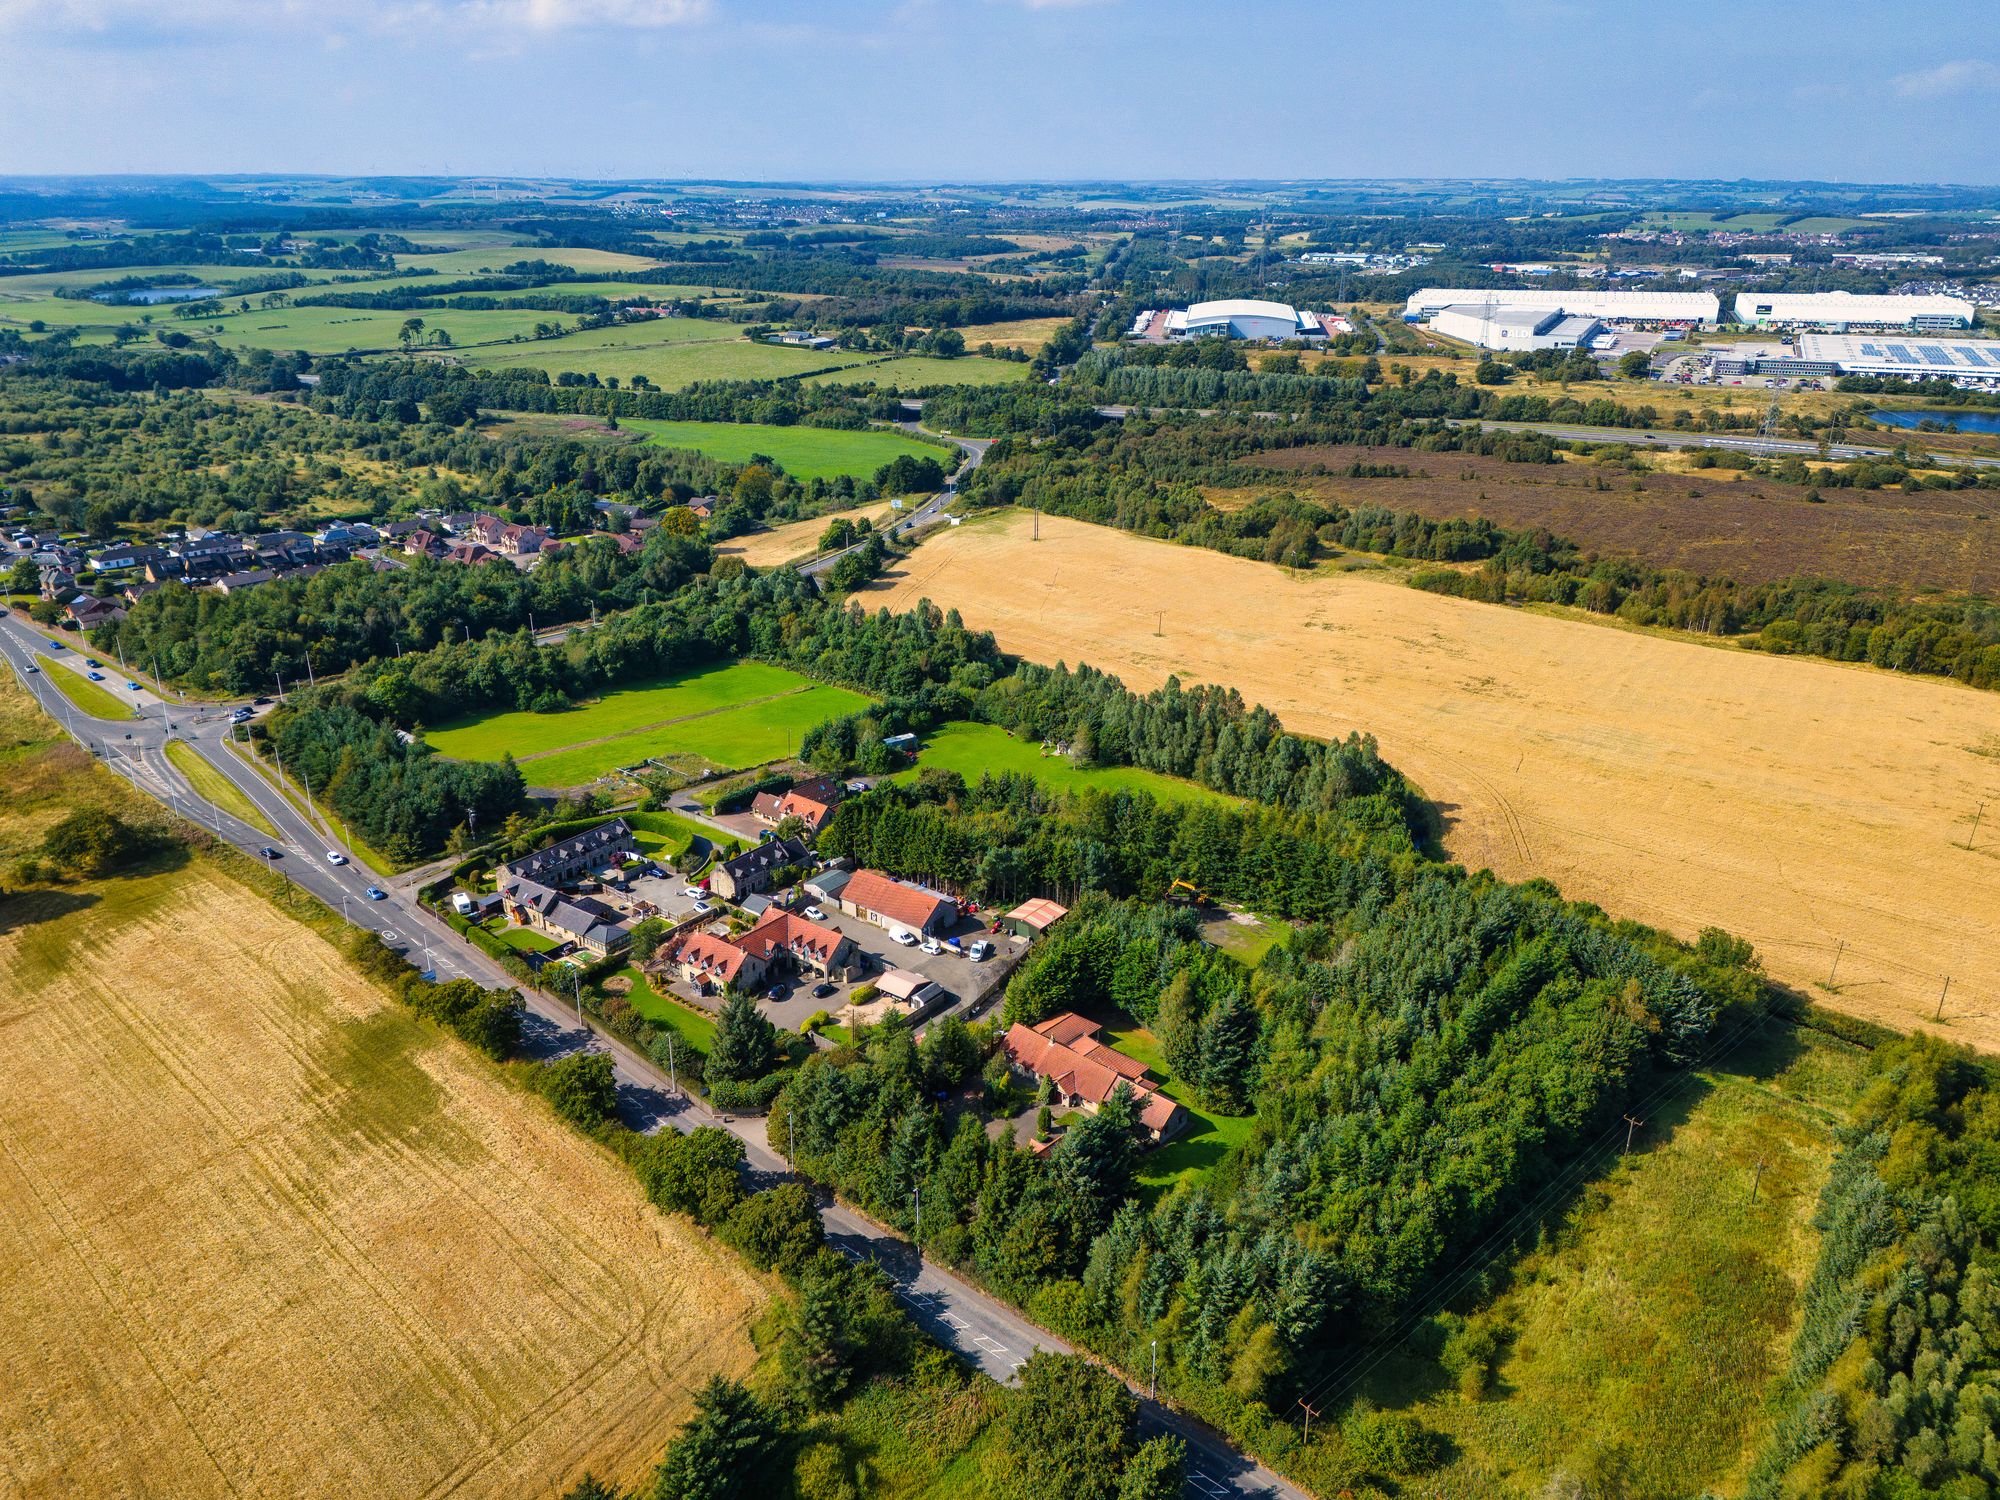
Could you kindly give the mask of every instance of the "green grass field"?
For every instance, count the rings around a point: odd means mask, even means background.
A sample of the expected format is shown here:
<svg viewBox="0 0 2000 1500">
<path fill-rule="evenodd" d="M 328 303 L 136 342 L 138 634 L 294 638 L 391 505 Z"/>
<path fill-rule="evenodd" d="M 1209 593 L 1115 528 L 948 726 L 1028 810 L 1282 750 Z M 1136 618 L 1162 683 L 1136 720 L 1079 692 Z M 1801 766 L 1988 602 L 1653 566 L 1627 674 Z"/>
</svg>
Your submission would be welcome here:
<svg viewBox="0 0 2000 1500">
<path fill-rule="evenodd" d="M 1516 1263 L 1495 1295 L 1457 1310 L 1496 1332 L 1501 1352 L 1486 1392 L 1470 1398 L 1445 1380 L 1436 1364 L 1407 1351 L 1391 1358 L 1362 1391 L 1379 1405 L 1407 1410 L 1451 1438 L 1456 1458 L 1426 1480 L 1427 1492 L 1505 1497 L 1598 1492 L 1650 1497 L 1737 1493 L 1744 1466 L 1769 1431 L 1762 1396 L 1784 1367 L 1798 1319 L 1797 1295 L 1818 1251 L 1810 1220 L 1833 1153 L 1836 1112 L 1852 1099 L 1866 1054 L 1816 1033 L 1772 1025 L 1766 1034 L 1652 1109 L 1632 1155 L 1618 1158 L 1577 1198 L 1543 1245 Z M 1580 1490 L 1557 1489 L 1563 1475 L 1585 1479 Z M 1755 1205 L 1748 1201 L 1759 1162 L 1765 1164 Z"/>
<path fill-rule="evenodd" d="M 1249 1117 L 1222 1116 L 1198 1108 L 1193 1089 L 1178 1079 L 1167 1065 L 1156 1038 L 1149 1030 L 1124 1017 L 1119 1024 L 1107 1024 L 1102 1037 L 1109 1045 L 1143 1063 L 1163 1085 L 1163 1091 L 1187 1109 L 1192 1119 L 1177 1137 L 1139 1157 L 1137 1177 L 1143 1198 L 1150 1204 L 1178 1182 L 1196 1177 L 1212 1169 L 1226 1153 L 1247 1139 L 1254 1121 Z"/>
<path fill-rule="evenodd" d="M 689 752 L 731 769 L 754 767 L 794 753 L 805 733 L 822 722 L 867 708 L 869 699 L 839 687 L 813 686 L 766 702 L 697 717 L 526 761 L 521 768 L 531 785 L 567 787 L 585 782 L 616 768 L 660 755 Z"/>
<path fill-rule="evenodd" d="M 883 359 L 836 373 L 823 373 L 809 377 L 809 384 L 866 383 L 885 388 L 912 389 L 936 385 L 990 385 L 1010 383 L 1025 379 L 1029 369 L 1028 363 L 969 356 L 950 360 L 919 356 L 903 356 Z"/>
<path fill-rule="evenodd" d="M 712 1044 L 715 1032 L 714 1023 L 690 1007 L 676 1000 L 661 996 L 643 973 L 629 965 L 618 974 L 630 983 L 624 997 L 637 1013 L 656 1024 L 670 1027 L 682 1042 L 705 1058 Z"/>
<path fill-rule="evenodd" d="M 850 431 L 809 427 L 743 423 L 626 419 L 620 424 L 628 430 L 645 433 L 650 441 L 665 447 L 691 449 L 726 462 L 741 463 L 760 453 L 778 463 L 786 472 L 799 479 L 828 478 L 844 475 L 867 477 L 902 454 L 935 458 L 949 466 L 951 454 L 893 431 L 874 429 Z"/>
<path fill-rule="evenodd" d="M 576 745 L 579 741 L 621 735 L 647 726 L 808 688 L 812 681 L 788 670 L 754 661 L 738 661 L 677 674 L 656 681 L 612 690 L 581 706 L 552 714 L 512 711 L 467 719 L 426 731 L 425 739 L 441 753 L 459 759 L 496 760 L 509 751 L 519 758 Z"/>
<path fill-rule="evenodd" d="M 48 658 L 44 670 L 52 684 L 81 712 L 94 718 L 118 721 L 131 720 L 137 716 L 131 703 L 116 695 L 101 684 L 89 680 L 81 666 L 72 669 L 60 659 Z"/>
<path fill-rule="evenodd" d="M 164 747 L 167 758 L 188 781 L 197 796 L 275 840 L 281 839 L 278 830 L 244 793 L 206 761 L 191 745 L 179 740 L 169 740 Z"/>
<path fill-rule="evenodd" d="M 507 265 L 526 260 L 543 260 L 578 270 L 613 274 L 646 269 L 656 263 L 641 257 L 591 248 L 548 248 L 533 246 L 498 246 L 488 245 L 447 251 L 439 254 L 400 255 L 395 258 L 399 269 L 431 269 L 446 277 L 459 278 L 478 274 L 483 268 L 498 271 Z M 414 235 L 418 243 L 431 243 L 424 235 Z"/>
<path fill-rule="evenodd" d="M 532 786 L 571 786 L 654 756 L 687 752 L 729 769 L 758 765 L 794 751 L 803 733 L 823 721 L 865 708 L 868 700 L 844 689 L 822 685 L 784 669 L 746 661 L 695 670 L 648 684 L 614 690 L 589 703 L 558 714 L 509 712 L 468 720 L 427 732 L 427 741 L 443 753 L 460 759 L 493 760 L 512 752 Z"/>
<path fill-rule="evenodd" d="M 785 378 L 858 363 L 859 356 L 835 351 L 828 354 L 752 342 L 742 337 L 739 325 L 704 319 L 661 319 L 586 332 L 522 346 L 477 351 L 465 363 L 488 368 L 538 368 L 554 373 L 571 371 L 627 380 L 642 374 L 662 389 L 675 390 L 703 380 Z"/>
<path fill-rule="evenodd" d="M 922 767 L 937 767 L 957 772 L 972 784 L 984 773 L 1012 773 L 1028 775 L 1057 792 L 1143 790 L 1163 801 L 1182 803 L 1234 801 L 1198 784 L 1146 770 L 1127 767 L 1080 769 L 1061 756 L 1044 756 L 1037 744 L 1017 739 L 997 726 L 960 721 L 945 725 L 925 738 L 915 769 L 900 773 L 896 779 L 909 779 Z"/>
</svg>

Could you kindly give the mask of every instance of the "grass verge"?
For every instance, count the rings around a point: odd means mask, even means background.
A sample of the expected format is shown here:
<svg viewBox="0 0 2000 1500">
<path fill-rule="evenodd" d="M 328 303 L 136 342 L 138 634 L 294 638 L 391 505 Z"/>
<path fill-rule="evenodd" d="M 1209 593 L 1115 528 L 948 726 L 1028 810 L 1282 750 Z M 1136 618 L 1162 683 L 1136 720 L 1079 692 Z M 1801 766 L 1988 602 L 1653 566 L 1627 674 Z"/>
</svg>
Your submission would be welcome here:
<svg viewBox="0 0 2000 1500">
<path fill-rule="evenodd" d="M 277 829 L 244 793 L 200 756 L 193 746 L 179 740 L 168 740 L 165 745 L 166 757 L 187 780 L 198 797 L 275 840 L 282 838 Z"/>
</svg>

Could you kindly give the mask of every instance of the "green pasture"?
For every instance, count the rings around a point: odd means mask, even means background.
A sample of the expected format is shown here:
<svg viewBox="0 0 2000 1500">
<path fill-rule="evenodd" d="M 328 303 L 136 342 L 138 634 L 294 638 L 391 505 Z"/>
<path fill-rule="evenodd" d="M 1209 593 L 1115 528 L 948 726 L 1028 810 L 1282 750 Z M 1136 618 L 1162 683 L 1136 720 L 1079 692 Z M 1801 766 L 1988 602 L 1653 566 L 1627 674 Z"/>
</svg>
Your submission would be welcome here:
<svg viewBox="0 0 2000 1500">
<path fill-rule="evenodd" d="M 554 713 L 515 711 L 466 718 L 426 731 L 425 739 L 442 754 L 463 760 L 496 760 L 509 751 L 519 759 L 700 714 L 810 688 L 812 681 L 785 669 L 754 661 L 738 661 L 678 673 L 647 683 L 611 690 L 584 704 Z"/>
<path fill-rule="evenodd" d="M 772 459 L 796 479 L 829 478 L 841 475 L 867 477 L 902 454 L 935 458 L 949 466 L 949 453 L 887 429 L 838 430 L 801 426 L 777 426 L 768 424 L 627 419 L 620 423 L 627 430 L 644 433 L 650 442 L 664 447 L 694 450 L 725 462 L 742 463 L 759 454 Z"/>
<path fill-rule="evenodd" d="M 1024 380 L 1029 370 L 1028 363 L 967 356 L 951 360 L 920 356 L 898 356 L 835 372 L 821 373 L 810 377 L 810 383 L 873 384 L 883 388 L 914 389 L 937 385 L 996 385 Z"/>
<path fill-rule="evenodd" d="M 579 270 L 614 274 L 645 269 L 655 263 L 646 258 L 592 248 L 550 248 L 527 245 L 508 245 L 457 249 L 438 254 L 400 255 L 395 258 L 398 269 L 432 269 L 445 276 L 460 277 L 490 269 L 494 271 L 523 260 L 542 260 Z M 430 242 L 419 232 L 410 236 L 419 243 Z"/>
<path fill-rule="evenodd" d="M 1015 738 L 997 726 L 961 721 L 945 724 L 924 739 L 915 769 L 899 773 L 898 779 L 910 779 L 921 768 L 936 767 L 957 772 L 969 783 L 976 783 L 981 775 L 1011 773 L 1028 776 L 1057 792 L 1132 790 L 1146 792 L 1165 802 L 1182 803 L 1216 802 L 1230 804 L 1233 800 L 1191 781 L 1133 767 L 1077 768 L 1064 756 L 1043 755 L 1038 744 Z"/>
<path fill-rule="evenodd" d="M 694 717 L 528 760 L 520 768 L 532 786 L 571 786 L 652 757 L 680 753 L 695 754 L 724 767 L 744 768 L 763 764 L 795 753 L 804 734 L 818 724 L 867 708 L 869 699 L 838 687 L 814 686 L 769 701 Z"/>
<path fill-rule="evenodd" d="M 705 380 L 787 378 L 858 362 L 858 356 L 840 352 L 824 353 L 751 342 L 743 337 L 739 325 L 703 319 L 658 319 L 577 334 L 524 347 L 481 350 L 465 362 L 482 368 L 539 368 L 555 374 L 570 370 L 628 381 L 642 374 L 663 390 L 674 390 Z"/>
</svg>

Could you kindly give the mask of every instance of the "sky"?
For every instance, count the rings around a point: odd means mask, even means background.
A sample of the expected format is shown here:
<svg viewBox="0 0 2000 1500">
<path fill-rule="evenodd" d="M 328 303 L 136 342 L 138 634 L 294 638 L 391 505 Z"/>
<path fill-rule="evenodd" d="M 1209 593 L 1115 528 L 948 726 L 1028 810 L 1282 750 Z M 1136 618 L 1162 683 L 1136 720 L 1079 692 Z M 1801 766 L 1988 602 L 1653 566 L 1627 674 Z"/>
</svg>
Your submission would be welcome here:
<svg viewBox="0 0 2000 1500">
<path fill-rule="evenodd" d="M 0 174 L 244 172 L 897 181 L 1411 177 L 1703 177 L 1996 184 L 2000 172 L 2000 0 L 1463 0 L 365 0 L 0 0 Z"/>
</svg>

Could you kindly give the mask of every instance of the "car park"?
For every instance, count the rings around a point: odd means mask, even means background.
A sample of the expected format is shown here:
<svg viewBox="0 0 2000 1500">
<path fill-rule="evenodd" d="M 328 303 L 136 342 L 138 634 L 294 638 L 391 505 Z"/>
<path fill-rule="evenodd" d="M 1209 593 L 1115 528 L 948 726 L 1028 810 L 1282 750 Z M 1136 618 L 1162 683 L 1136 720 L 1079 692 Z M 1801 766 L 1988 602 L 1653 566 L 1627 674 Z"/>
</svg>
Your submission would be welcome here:
<svg viewBox="0 0 2000 1500">
<path fill-rule="evenodd" d="M 342 866 L 348 863 L 347 857 L 338 851 L 328 850 L 325 857 L 329 863 L 336 866 Z"/>
<path fill-rule="evenodd" d="M 381 901 L 386 899 L 386 892 L 376 886 L 371 885 L 365 889 L 365 894 L 368 899 L 375 901 Z"/>
</svg>

